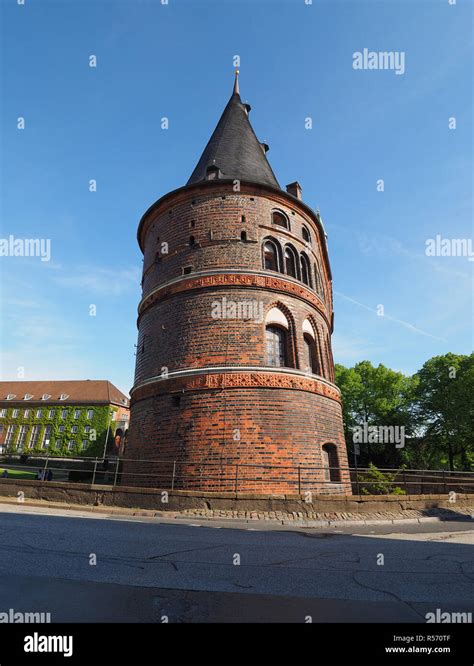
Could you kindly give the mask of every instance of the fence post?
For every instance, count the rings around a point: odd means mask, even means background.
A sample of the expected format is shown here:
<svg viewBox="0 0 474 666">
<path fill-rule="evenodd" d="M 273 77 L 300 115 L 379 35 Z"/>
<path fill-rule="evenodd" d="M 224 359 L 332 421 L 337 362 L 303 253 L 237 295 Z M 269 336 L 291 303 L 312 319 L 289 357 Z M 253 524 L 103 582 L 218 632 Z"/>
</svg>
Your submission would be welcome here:
<svg viewBox="0 0 474 666">
<path fill-rule="evenodd" d="M 46 480 L 46 472 L 49 458 L 49 454 L 47 454 L 44 468 L 42 478 L 42 480 Z"/>
<path fill-rule="evenodd" d="M 115 488 L 116 482 L 117 484 L 117 480 L 119 465 L 120 459 L 117 455 L 117 460 L 115 472 L 113 485 Z"/>
<path fill-rule="evenodd" d="M 237 494 L 238 488 L 238 474 L 239 466 L 237 463 L 236 467 L 235 478 L 235 491 Z"/>
<path fill-rule="evenodd" d="M 444 489 L 445 495 L 447 492 L 446 475 L 446 474 L 445 470 L 443 470 L 443 477 L 444 485 Z"/>
<path fill-rule="evenodd" d="M 405 470 L 404 469 L 402 477 L 403 481 L 403 485 L 404 485 L 405 492 L 407 492 L 406 474 Z"/>
<path fill-rule="evenodd" d="M 301 468 L 299 464 L 298 467 L 298 494 L 301 495 Z"/>
<path fill-rule="evenodd" d="M 172 475 L 171 490 L 175 489 L 174 488 L 175 477 L 176 467 L 176 461 L 173 461 L 173 470 Z"/>
<path fill-rule="evenodd" d="M 358 467 L 355 468 L 356 482 L 356 494 L 359 495 L 360 495 L 360 490 L 358 472 Z"/>
<path fill-rule="evenodd" d="M 95 461 L 92 480 L 92 485 L 94 485 L 95 481 L 97 466 L 98 462 L 98 458 L 96 456 Z"/>
</svg>

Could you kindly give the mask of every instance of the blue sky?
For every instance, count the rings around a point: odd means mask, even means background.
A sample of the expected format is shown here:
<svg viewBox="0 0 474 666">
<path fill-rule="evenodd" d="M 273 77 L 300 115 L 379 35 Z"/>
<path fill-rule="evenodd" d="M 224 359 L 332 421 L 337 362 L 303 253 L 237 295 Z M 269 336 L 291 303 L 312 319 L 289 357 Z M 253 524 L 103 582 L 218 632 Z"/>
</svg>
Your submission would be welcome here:
<svg viewBox="0 0 474 666">
<path fill-rule="evenodd" d="M 251 120 L 258 137 L 270 144 L 269 160 L 281 185 L 299 180 L 306 203 L 320 210 L 327 230 L 335 293 L 334 360 L 347 365 L 366 359 L 412 374 L 433 354 L 472 352 L 473 264 L 464 257 L 427 257 L 424 243 L 438 234 L 448 238 L 472 238 L 472 4 L 467 0 L 401 0 L 391 1 L 287 0 L 161 1 L 119 0 L 26 0 L 25 6 L 2 0 L 1 67 L 1 237 L 51 238 L 51 260 L 2 256 L 2 379 L 16 379 L 22 367 L 25 379 L 108 378 L 127 393 L 133 382 L 136 309 L 140 296 L 141 255 L 135 238 L 141 214 L 161 195 L 186 183 L 230 95 L 233 81 L 233 56 L 241 56 L 241 97 L 252 104 Z M 405 52 L 405 72 L 353 69 L 353 53 L 364 50 Z M 169 130 L 161 130 L 161 117 L 169 117 Z M 97 56 L 97 68 L 89 68 L 89 55 Z M 25 117 L 25 130 L 16 129 L 19 116 Z M 448 129 L 449 117 L 456 117 L 456 130 Z M 89 192 L 89 180 L 97 181 L 97 192 Z M 376 316 L 377 305 L 383 305 L 386 317 Z M 313 129 L 305 129 L 306 117 L 312 117 Z M 377 180 L 384 179 L 384 192 L 377 191 Z M 90 316 L 90 304 L 96 305 L 96 316 Z"/>
</svg>

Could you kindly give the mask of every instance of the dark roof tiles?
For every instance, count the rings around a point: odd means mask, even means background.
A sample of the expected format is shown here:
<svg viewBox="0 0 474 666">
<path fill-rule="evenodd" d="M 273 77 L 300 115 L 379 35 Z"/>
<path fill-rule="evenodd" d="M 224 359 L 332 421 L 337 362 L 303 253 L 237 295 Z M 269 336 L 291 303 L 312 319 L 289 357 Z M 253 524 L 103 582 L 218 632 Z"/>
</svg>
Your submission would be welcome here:
<svg viewBox="0 0 474 666">
<path fill-rule="evenodd" d="M 246 105 L 242 103 L 239 93 L 235 89 L 199 161 L 187 183 L 189 185 L 206 180 L 207 168 L 214 165 L 219 168 L 221 178 L 265 184 L 273 187 L 280 188 L 260 142 L 259 142 L 249 121 Z"/>
</svg>

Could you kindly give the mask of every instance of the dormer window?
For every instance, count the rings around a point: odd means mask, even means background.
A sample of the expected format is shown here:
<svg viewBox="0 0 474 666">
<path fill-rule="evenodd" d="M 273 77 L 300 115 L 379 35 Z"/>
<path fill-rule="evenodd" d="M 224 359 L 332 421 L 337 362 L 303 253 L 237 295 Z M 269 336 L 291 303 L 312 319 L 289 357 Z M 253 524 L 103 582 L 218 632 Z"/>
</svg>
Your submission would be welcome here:
<svg viewBox="0 0 474 666">
<path fill-rule="evenodd" d="M 17 396 L 14 394 L 9 394 L 6 396 L 6 400 L 12 400 Z"/>
<path fill-rule="evenodd" d="M 66 394 L 62 393 L 59 398 L 62 401 L 66 400 L 69 396 L 70 395 Z"/>
<path fill-rule="evenodd" d="M 218 179 L 220 176 L 220 169 L 214 164 L 209 166 L 208 166 L 206 170 L 206 180 L 211 180 Z"/>
<path fill-rule="evenodd" d="M 51 395 L 50 394 L 43 394 L 41 399 L 44 400 L 49 400 L 47 399 L 51 398 Z"/>
<path fill-rule="evenodd" d="M 30 400 L 33 396 L 34 395 L 28 393 L 24 395 L 24 400 Z"/>
</svg>

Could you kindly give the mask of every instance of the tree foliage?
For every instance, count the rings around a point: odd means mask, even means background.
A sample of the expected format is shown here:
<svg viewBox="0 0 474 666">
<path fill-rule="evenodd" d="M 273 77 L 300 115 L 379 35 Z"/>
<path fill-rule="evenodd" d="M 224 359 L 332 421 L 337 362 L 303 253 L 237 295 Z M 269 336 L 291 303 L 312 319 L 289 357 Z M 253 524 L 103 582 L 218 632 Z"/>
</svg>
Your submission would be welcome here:
<svg viewBox="0 0 474 666">
<path fill-rule="evenodd" d="M 418 372 L 411 377 L 390 369 L 381 364 L 375 367 L 368 361 L 363 361 L 350 368 L 336 364 L 336 383 L 342 391 L 344 428 L 350 464 L 352 463 L 354 451 L 353 438 L 355 429 L 366 424 L 370 426 L 403 426 L 405 438 L 403 447 L 397 448 L 393 443 L 364 441 L 360 446 L 359 466 L 368 466 L 371 462 L 379 467 L 398 467 L 402 465 L 414 468 L 445 468 L 453 470 L 471 470 L 474 463 L 473 429 L 474 417 L 474 354 L 468 356 L 450 353 L 429 359 Z"/>
</svg>

